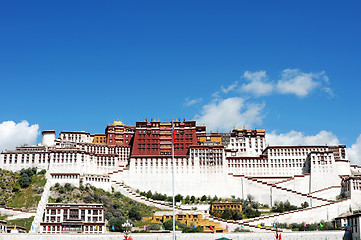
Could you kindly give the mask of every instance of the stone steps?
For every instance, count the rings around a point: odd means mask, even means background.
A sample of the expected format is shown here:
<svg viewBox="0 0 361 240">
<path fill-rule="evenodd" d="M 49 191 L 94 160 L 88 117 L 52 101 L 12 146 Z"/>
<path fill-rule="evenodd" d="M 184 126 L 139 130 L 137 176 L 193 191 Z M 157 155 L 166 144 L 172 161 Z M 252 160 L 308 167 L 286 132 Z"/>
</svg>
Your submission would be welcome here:
<svg viewBox="0 0 361 240">
<path fill-rule="evenodd" d="M 277 184 L 265 182 L 261 180 L 255 178 L 242 175 L 236 175 L 230 174 L 231 176 L 236 177 L 243 177 L 248 180 L 264 185 L 270 187 L 278 189 L 284 191 L 301 196 L 306 197 L 311 199 L 329 203 L 331 203 L 334 201 L 318 197 L 315 197 L 311 195 L 303 193 L 293 190 L 283 187 L 275 185 Z"/>
</svg>

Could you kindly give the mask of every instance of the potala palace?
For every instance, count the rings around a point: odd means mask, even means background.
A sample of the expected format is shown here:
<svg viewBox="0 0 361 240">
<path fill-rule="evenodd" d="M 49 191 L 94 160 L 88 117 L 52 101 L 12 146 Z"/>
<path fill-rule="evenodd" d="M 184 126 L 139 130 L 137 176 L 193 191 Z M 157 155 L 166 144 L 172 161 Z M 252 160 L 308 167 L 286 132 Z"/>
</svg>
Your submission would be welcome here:
<svg viewBox="0 0 361 240">
<path fill-rule="evenodd" d="M 345 145 L 330 146 L 326 145 L 304 146 L 269 146 L 266 142 L 266 130 L 250 129 L 234 129 L 228 133 L 206 133 L 206 126 L 198 126 L 195 121 L 180 121 L 164 122 L 153 120 L 137 121 L 135 126 L 127 125 L 120 121 L 115 121 L 107 126 L 104 134 L 92 134 L 85 132 L 60 132 L 57 139 L 55 131 L 43 131 L 42 143 L 35 146 L 24 146 L 2 152 L 0 159 L 0 168 L 17 171 L 23 168 L 34 167 L 47 170 L 48 181 L 50 186 L 56 183 L 89 184 L 108 190 L 117 184 L 133 190 L 158 192 L 171 195 L 172 153 L 172 144 L 174 144 L 175 168 L 175 192 L 183 195 L 228 197 L 233 196 L 244 198 L 250 193 L 260 203 L 272 205 L 277 201 L 289 200 L 293 204 L 298 206 L 305 201 L 309 203 L 311 212 L 292 215 L 301 221 L 305 218 L 334 218 L 351 209 L 361 209 L 361 166 L 349 164 Z M 344 201 L 336 201 L 337 196 L 342 196 Z"/>
</svg>

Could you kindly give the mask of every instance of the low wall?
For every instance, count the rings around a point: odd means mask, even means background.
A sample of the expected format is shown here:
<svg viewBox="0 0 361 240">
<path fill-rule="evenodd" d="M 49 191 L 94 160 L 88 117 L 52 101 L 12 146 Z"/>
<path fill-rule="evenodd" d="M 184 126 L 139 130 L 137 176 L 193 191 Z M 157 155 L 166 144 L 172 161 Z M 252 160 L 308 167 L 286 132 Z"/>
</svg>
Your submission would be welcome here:
<svg viewBox="0 0 361 240">
<path fill-rule="evenodd" d="M 272 226 L 276 219 L 280 223 L 289 223 L 287 224 L 294 223 L 317 223 L 321 221 L 331 221 L 342 214 L 348 213 L 351 205 L 351 199 L 345 199 L 345 200 L 327 205 L 318 207 L 309 208 L 301 210 L 297 210 L 292 213 L 288 213 L 272 215 L 268 217 L 263 219 L 255 220 L 250 219 L 245 221 L 251 222 L 255 225 L 263 223 L 267 226 Z"/>
<path fill-rule="evenodd" d="M 98 235 L 70 234 L 60 234 L 56 235 L 44 234 L 2 234 L 0 237 L 1 240 L 61 240 L 65 239 L 80 240 L 120 240 L 124 239 L 123 234 L 104 234 Z M 247 233 L 211 234 L 207 233 L 189 234 L 185 234 L 177 233 L 176 240 L 183 240 L 198 239 L 207 240 L 212 240 L 223 237 L 235 240 L 275 240 L 275 233 Z M 301 232 L 281 233 L 282 239 L 293 240 L 301 239 L 304 240 L 339 240 L 343 239 L 345 232 L 343 231 L 316 231 L 314 232 Z M 172 233 L 168 233 L 164 234 L 133 234 L 131 235 L 134 240 L 172 240 Z"/>
</svg>

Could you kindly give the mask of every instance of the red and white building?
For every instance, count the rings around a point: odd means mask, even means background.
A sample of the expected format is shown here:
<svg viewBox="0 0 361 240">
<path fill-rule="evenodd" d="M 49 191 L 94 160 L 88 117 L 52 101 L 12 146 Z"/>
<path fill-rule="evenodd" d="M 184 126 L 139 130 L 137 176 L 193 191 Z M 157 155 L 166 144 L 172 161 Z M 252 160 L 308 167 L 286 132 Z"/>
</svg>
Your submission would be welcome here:
<svg viewBox="0 0 361 240">
<path fill-rule="evenodd" d="M 133 135 L 134 137 L 135 127 L 133 126 L 129 126 L 125 125 L 122 121 L 114 121 L 113 124 L 109 124 L 106 128 L 105 130 L 106 140 L 106 144 L 109 145 L 120 145 L 129 147 L 132 145 Z"/>
<path fill-rule="evenodd" d="M 40 229 L 41 233 L 104 233 L 105 231 L 104 208 L 102 204 L 74 204 L 50 203 L 46 205 L 44 213 L 43 220 L 40 224 Z"/>
</svg>

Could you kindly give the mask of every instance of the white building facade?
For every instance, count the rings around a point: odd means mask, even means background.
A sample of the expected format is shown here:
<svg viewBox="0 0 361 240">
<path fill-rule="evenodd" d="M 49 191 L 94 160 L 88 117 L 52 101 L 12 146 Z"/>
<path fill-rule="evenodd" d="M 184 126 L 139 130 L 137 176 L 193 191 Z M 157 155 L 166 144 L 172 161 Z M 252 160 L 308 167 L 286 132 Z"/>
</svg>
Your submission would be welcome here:
<svg viewBox="0 0 361 240">
<path fill-rule="evenodd" d="M 52 204 L 47 204 L 44 213 L 43 220 L 40 224 L 40 232 L 43 233 L 104 233 L 105 231 L 104 208 L 102 204 L 73 204 L 51 203 Z"/>
<path fill-rule="evenodd" d="M 193 195 L 198 197 L 205 195 L 224 197 L 234 196 L 244 198 L 249 194 L 253 195 L 257 201 L 271 205 L 276 201 L 284 201 L 288 199 L 292 203 L 298 205 L 306 201 L 314 205 L 320 205 L 335 200 L 337 196 L 344 192 L 348 196 L 358 196 L 358 192 L 349 192 L 345 178 L 358 176 L 361 168 L 356 165 L 350 166 L 344 145 L 332 146 L 266 146 L 265 130 L 256 130 L 236 129 L 229 134 L 221 135 L 226 140 L 224 145 L 209 142 L 202 145 L 190 145 L 187 156 L 179 156 L 175 158 L 175 192 L 184 195 Z M 171 196 L 172 160 L 170 155 L 158 156 L 131 156 L 131 147 L 124 145 L 112 145 L 92 143 L 90 134 L 85 132 L 61 132 L 57 140 L 54 131 L 44 131 L 42 145 L 25 147 L 18 147 L 14 150 L 6 150 L 0 154 L 0 167 L 7 170 L 18 171 L 23 168 L 34 167 L 45 169 L 51 173 L 51 184 L 59 183 L 63 184 L 68 183 L 79 186 L 80 182 L 93 185 L 111 191 L 112 181 L 121 182 L 134 189 L 164 193 Z"/>
</svg>

